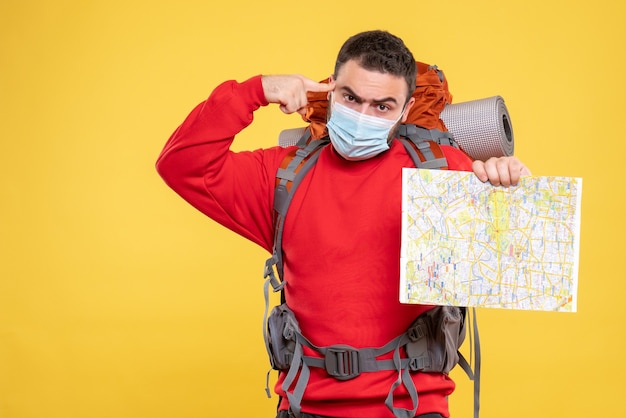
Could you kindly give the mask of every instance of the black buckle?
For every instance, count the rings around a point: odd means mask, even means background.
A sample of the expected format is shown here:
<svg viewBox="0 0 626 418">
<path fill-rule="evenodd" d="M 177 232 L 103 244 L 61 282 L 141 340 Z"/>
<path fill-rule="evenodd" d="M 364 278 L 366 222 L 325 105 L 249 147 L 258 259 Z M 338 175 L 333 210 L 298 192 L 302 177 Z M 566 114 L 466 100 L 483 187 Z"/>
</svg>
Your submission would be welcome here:
<svg viewBox="0 0 626 418">
<path fill-rule="evenodd" d="M 410 341 L 414 342 L 417 341 L 425 336 L 425 333 L 424 326 L 422 323 L 418 323 L 411 326 L 411 327 L 407 332 L 408 338 L 409 336 Z"/>
<path fill-rule="evenodd" d="M 423 357 L 411 358 L 409 360 L 409 369 L 412 371 L 419 371 L 423 370 L 427 367 L 430 366 L 430 362 L 425 356 L 421 356 Z"/>
<path fill-rule="evenodd" d="M 332 346 L 327 349 L 325 357 L 325 369 L 329 375 L 339 380 L 348 380 L 360 375 L 359 354 L 358 350 L 348 346 Z"/>
</svg>

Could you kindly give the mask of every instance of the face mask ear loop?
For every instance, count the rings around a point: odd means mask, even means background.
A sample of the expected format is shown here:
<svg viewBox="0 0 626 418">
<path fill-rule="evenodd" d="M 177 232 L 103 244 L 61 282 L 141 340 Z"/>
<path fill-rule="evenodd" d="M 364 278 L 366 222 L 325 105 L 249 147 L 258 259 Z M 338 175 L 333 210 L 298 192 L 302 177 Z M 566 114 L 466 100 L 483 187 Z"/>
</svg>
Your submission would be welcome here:
<svg viewBox="0 0 626 418">
<path fill-rule="evenodd" d="M 400 115 L 396 120 L 394 124 L 396 124 L 401 121 L 402 117 L 403 117 L 405 112 L 407 108 L 408 100 L 404 105 L 400 114 Z"/>
</svg>

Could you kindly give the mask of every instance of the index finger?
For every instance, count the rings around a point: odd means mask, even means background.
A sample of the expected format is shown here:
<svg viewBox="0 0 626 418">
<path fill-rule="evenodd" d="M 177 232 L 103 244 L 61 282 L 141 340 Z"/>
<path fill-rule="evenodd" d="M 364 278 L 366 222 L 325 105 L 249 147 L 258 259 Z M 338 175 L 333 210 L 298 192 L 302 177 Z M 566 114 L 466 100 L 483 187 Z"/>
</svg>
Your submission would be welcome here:
<svg viewBox="0 0 626 418">
<path fill-rule="evenodd" d="M 305 87 L 307 92 L 311 92 L 315 93 L 318 92 L 320 93 L 332 91 L 334 89 L 335 85 L 334 81 L 322 82 L 316 82 L 309 79 L 305 81 Z"/>
</svg>

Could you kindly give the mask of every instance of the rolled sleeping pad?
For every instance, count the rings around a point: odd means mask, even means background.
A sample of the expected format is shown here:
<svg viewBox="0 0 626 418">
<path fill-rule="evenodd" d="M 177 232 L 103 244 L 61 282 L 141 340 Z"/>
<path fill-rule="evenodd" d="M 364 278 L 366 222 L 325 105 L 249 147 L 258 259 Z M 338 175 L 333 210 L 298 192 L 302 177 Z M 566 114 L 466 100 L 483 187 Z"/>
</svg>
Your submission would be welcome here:
<svg viewBox="0 0 626 418">
<path fill-rule="evenodd" d="M 485 161 L 491 157 L 511 156 L 514 152 L 514 136 L 510 117 L 503 98 L 499 96 L 447 105 L 440 115 L 447 128 L 462 149 L 474 159 Z"/>
</svg>

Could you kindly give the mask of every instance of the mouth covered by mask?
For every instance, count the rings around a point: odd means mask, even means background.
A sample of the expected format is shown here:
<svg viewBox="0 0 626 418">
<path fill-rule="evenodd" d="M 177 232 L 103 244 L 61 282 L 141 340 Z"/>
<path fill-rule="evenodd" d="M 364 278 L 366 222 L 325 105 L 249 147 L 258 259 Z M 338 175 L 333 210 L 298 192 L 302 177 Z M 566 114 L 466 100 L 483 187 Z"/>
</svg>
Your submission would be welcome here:
<svg viewBox="0 0 626 418">
<path fill-rule="evenodd" d="M 400 119 L 402 114 L 395 120 L 390 120 L 361 113 L 331 100 L 331 115 L 327 127 L 331 142 L 336 151 L 346 160 L 357 161 L 369 159 L 389 149 L 389 138 L 391 130 Z"/>
</svg>

